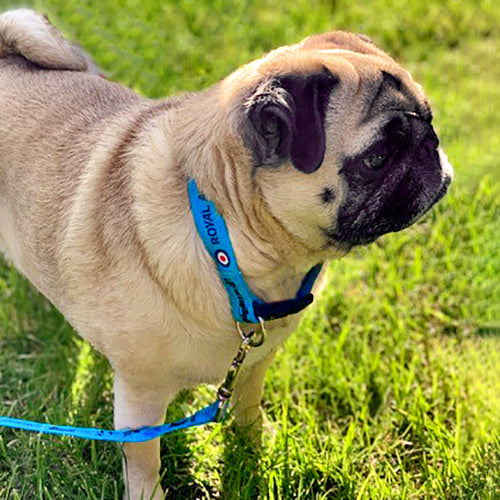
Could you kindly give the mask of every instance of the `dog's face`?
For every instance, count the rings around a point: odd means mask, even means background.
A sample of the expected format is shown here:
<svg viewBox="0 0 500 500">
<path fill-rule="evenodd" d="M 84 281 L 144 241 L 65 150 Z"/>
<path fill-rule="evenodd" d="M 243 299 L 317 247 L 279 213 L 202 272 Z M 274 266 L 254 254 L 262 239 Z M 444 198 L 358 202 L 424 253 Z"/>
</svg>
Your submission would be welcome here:
<svg viewBox="0 0 500 500">
<path fill-rule="evenodd" d="M 309 38 L 296 46 L 282 48 L 251 64 L 229 77 L 228 83 L 244 82 L 248 93 L 240 98 L 244 105 L 237 124 L 244 143 L 252 157 L 252 177 L 267 207 L 280 223 L 312 250 L 329 248 L 346 249 L 371 242 L 387 232 L 398 231 L 413 223 L 444 195 L 452 178 L 452 169 L 438 146 L 439 142 L 432 125 L 431 109 L 421 89 L 401 67 L 364 37 L 339 32 Z"/>
</svg>

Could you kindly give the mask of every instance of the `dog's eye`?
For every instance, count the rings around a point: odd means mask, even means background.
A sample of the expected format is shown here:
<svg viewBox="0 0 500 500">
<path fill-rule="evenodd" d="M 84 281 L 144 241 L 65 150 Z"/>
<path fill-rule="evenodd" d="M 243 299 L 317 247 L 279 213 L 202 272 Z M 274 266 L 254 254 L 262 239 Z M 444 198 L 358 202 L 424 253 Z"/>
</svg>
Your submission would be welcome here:
<svg viewBox="0 0 500 500">
<path fill-rule="evenodd" d="M 363 163 L 365 167 L 371 170 L 377 170 L 381 169 L 384 165 L 387 158 L 387 155 L 383 154 L 372 154 L 363 159 Z"/>
</svg>

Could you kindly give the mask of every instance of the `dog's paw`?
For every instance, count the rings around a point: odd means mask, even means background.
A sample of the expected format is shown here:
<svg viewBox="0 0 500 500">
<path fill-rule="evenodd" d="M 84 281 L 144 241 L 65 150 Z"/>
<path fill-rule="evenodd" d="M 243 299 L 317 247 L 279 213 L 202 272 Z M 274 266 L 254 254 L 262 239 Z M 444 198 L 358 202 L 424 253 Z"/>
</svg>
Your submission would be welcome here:
<svg viewBox="0 0 500 500">
<path fill-rule="evenodd" d="M 276 426 L 271 422 L 264 411 L 262 409 L 262 432 L 269 436 L 269 437 L 274 438 L 277 434 L 278 431 Z"/>
<path fill-rule="evenodd" d="M 238 433 L 245 436 L 249 440 L 249 444 L 255 447 L 261 447 L 263 432 L 274 434 L 274 430 L 269 420 L 262 409 L 260 405 L 246 408 L 245 410 L 235 411 L 234 418 L 234 425 Z"/>
<path fill-rule="evenodd" d="M 165 495 L 158 481 L 151 484 L 142 486 L 141 488 L 126 488 L 123 494 L 123 500 L 165 500 Z"/>
</svg>

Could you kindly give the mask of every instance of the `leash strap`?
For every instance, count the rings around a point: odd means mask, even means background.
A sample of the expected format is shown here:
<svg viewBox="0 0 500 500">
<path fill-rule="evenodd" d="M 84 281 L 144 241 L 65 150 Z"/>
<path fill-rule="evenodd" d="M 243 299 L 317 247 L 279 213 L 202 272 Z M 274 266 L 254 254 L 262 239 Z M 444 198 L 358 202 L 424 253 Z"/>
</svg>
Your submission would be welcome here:
<svg viewBox="0 0 500 500">
<path fill-rule="evenodd" d="M 111 430 L 69 426 L 62 426 L 8 417 L 0 417 L 0 426 L 42 433 L 95 440 L 117 442 L 145 442 L 175 431 L 211 423 L 224 421 L 234 389 L 235 383 L 242 365 L 249 350 L 254 347 L 259 347 L 264 341 L 266 334 L 264 323 L 261 319 L 260 328 L 245 334 L 237 322 L 236 326 L 242 340 L 239 348 L 231 364 L 224 380 L 217 392 L 217 400 L 213 403 L 190 416 L 173 423 L 156 426 L 147 426 L 135 429 Z"/>
<path fill-rule="evenodd" d="M 193 215 L 198 232 L 207 250 L 216 263 L 221 279 L 228 294 L 236 325 L 242 339 L 239 349 L 227 373 L 225 381 L 219 388 L 216 401 L 192 415 L 173 423 L 156 426 L 148 426 L 137 429 L 114 430 L 56 425 L 0 416 L 0 426 L 42 433 L 82 438 L 92 440 L 119 442 L 145 442 L 175 431 L 224 420 L 238 373 L 249 349 L 261 345 L 265 336 L 264 321 L 279 318 L 299 312 L 313 301 L 312 288 L 322 266 L 318 263 L 305 276 L 295 298 L 282 301 L 268 303 L 264 302 L 251 292 L 237 264 L 233 249 L 224 219 L 217 212 L 214 204 L 199 193 L 194 180 L 188 182 L 188 191 Z M 245 335 L 239 326 L 241 322 L 260 324 L 260 330 L 257 336 L 255 331 Z"/>
<path fill-rule="evenodd" d="M 263 301 L 250 290 L 238 266 L 225 221 L 217 211 L 213 202 L 207 199 L 199 191 L 193 178 L 188 183 L 188 191 L 192 213 L 198 233 L 204 244 L 206 249 L 216 264 L 219 275 L 228 295 L 234 319 L 238 322 L 259 323 L 259 318 L 266 321 L 283 317 L 297 313 L 309 305 L 313 300 L 312 288 L 323 264 L 316 264 L 305 276 L 295 298 L 281 301 L 267 303 Z"/>
<path fill-rule="evenodd" d="M 191 416 L 180 420 L 174 423 L 157 426 L 149 426 L 136 429 L 112 430 L 67 426 L 60 426 L 7 417 L 0 417 L 0 426 L 31 431 L 48 434 L 51 434 L 95 440 L 118 442 L 145 442 L 169 433 L 179 430 L 197 426 L 217 421 L 216 417 L 219 411 L 220 401 L 219 400 L 200 410 Z"/>
</svg>

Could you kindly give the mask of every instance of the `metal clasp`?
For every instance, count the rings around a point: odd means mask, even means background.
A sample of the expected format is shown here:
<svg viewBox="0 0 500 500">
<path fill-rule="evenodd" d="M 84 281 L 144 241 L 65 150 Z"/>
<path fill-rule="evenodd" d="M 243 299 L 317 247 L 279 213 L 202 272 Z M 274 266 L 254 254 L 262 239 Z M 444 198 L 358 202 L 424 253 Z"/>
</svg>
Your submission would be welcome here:
<svg viewBox="0 0 500 500">
<path fill-rule="evenodd" d="M 259 323 L 260 328 L 258 330 L 254 330 L 246 334 L 243 331 L 240 323 L 236 322 L 236 327 L 239 334 L 243 341 L 248 338 L 250 339 L 250 347 L 258 347 L 262 345 L 265 339 L 267 333 L 265 327 L 264 320 L 260 317 L 258 317 Z"/>
<path fill-rule="evenodd" d="M 259 328 L 246 334 L 242 330 L 240 323 L 236 322 L 236 328 L 242 339 L 236 355 L 233 359 L 223 382 L 217 392 L 217 397 L 219 401 L 219 406 L 215 418 L 217 422 L 224 420 L 234 391 L 236 380 L 249 349 L 261 346 L 265 340 L 266 334 L 264 320 L 259 317 Z"/>
</svg>

